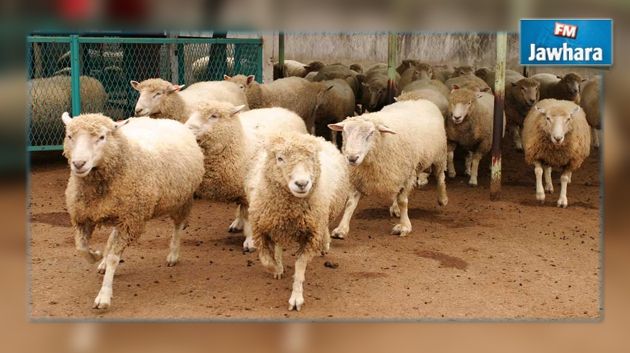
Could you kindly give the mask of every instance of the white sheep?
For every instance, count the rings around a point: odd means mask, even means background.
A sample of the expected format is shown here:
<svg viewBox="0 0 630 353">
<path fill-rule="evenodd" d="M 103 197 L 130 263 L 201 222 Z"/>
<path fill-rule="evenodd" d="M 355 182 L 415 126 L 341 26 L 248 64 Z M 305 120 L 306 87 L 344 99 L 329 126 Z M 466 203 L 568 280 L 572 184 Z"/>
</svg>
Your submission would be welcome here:
<svg viewBox="0 0 630 353">
<path fill-rule="evenodd" d="M 101 289 L 94 302 L 94 308 L 105 309 L 111 305 L 113 278 L 123 250 L 143 233 L 146 222 L 156 217 L 167 215 L 173 220 L 175 226 L 166 263 L 171 266 L 178 262 L 181 231 L 185 228 L 192 205 L 194 192 L 202 181 L 204 171 L 203 155 L 191 131 L 179 122 L 168 120 L 156 120 L 145 117 L 116 122 L 101 114 L 83 114 L 73 119 L 65 112 L 61 117 L 66 128 L 63 153 L 70 165 L 71 173 L 65 193 L 68 212 L 75 231 L 75 244 L 78 251 L 92 263 L 102 258 L 99 270 L 105 272 Z M 99 225 L 114 225 L 103 254 L 89 248 L 89 241 L 94 230 Z"/>
<path fill-rule="evenodd" d="M 153 118 L 164 118 L 176 120 L 184 123 L 199 103 L 209 100 L 224 101 L 236 105 L 245 105 L 247 108 L 247 101 L 243 89 L 237 84 L 226 81 L 216 81 L 200 82 L 193 84 L 182 90 L 183 85 L 175 85 L 162 79 L 156 78 L 145 80 L 141 82 L 131 81 L 131 86 L 140 93 L 135 109 L 136 116 L 149 116 Z"/>
<path fill-rule="evenodd" d="M 307 264 L 312 257 L 322 251 L 328 251 L 330 241 L 329 224 L 342 212 L 349 190 L 348 169 L 346 161 L 334 145 L 320 138 L 294 132 L 282 131 L 267 141 L 248 177 L 248 198 L 250 202 L 249 210 L 255 243 L 258 249 L 261 263 L 277 278 L 281 278 L 284 272 L 282 257 L 283 248 L 297 243 L 298 247 L 295 265 L 293 288 L 289 301 L 289 310 L 300 310 L 304 304 L 303 285 Z"/>
<path fill-rule="evenodd" d="M 591 133 L 592 137 L 592 146 L 598 149 L 600 144 L 599 137 L 601 126 L 600 88 L 601 80 L 600 76 L 595 76 L 583 83 L 581 90 L 581 98 L 580 105 L 584 110 L 588 122 L 592 129 Z"/>
<path fill-rule="evenodd" d="M 252 164 L 253 159 L 268 134 L 279 130 L 306 133 L 306 128 L 301 118 L 291 111 L 281 108 L 272 108 L 256 109 L 238 114 L 242 106 L 236 107 L 226 102 L 208 101 L 199 105 L 198 110 L 191 115 L 186 124 L 193 132 L 204 154 L 205 175 L 197 193 L 203 198 L 221 202 L 233 202 L 238 204 L 237 217 L 228 228 L 230 232 L 243 231 L 246 238 L 242 248 L 246 251 L 254 249 L 248 218 L 248 202 L 244 187 L 245 177 Z"/>
<path fill-rule="evenodd" d="M 350 178 L 353 189 L 350 194 L 343 217 L 339 225 L 332 233 L 333 237 L 344 238 L 349 230 L 349 222 L 361 196 L 366 195 L 374 195 L 392 200 L 394 204 L 390 208 L 391 214 L 400 216 L 400 222 L 392 230 L 392 234 L 405 236 L 413 229 L 408 216 L 408 195 L 417 180 L 418 173 L 431 167 L 437 180 L 438 200 L 439 205 L 446 205 L 448 201 L 446 190 L 444 173 L 446 169 L 447 147 L 443 116 L 435 104 L 426 100 L 396 102 L 385 107 L 379 112 L 349 118 L 340 123 L 328 125 L 332 130 L 343 131 L 343 153 L 350 165 Z"/>
<path fill-rule="evenodd" d="M 576 104 L 568 100 L 545 99 L 538 102 L 525 118 L 522 136 L 526 163 L 534 166 L 536 181 L 536 199 L 543 203 L 545 199 L 545 192 L 553 193 L 552 168 L 558 168 L 562 170 L 561 179 L 561 189 L 559 198 L 557 202 L 558 207 L 568 207 L 567 190 L 567 185 L 571 182 L 572 172 L 578 169 L 590 153 L 590 129 L 583 110 Z M 545 185 L 543 189 L 543 171 L 545 179 Z"/>
<path fill-rule="evenodd" d="M 485 92 L 479 92 L 455 86 L 449 97 L 449 115 L 446 121 L 446 131 L 448 139 L 448 175 L 452 178 L 456 176 L 454 164 L 454 151 L 457 145 L 462 147 L 469 152 L 466 161 L 466 174 L 470 176 L 469 185 L 477 187 L 478 166 L 481 159 L 492 148 L 494 96 Z M 505 114 L 504 117 L 504 130 L 505 132 Z"/>
</svg>

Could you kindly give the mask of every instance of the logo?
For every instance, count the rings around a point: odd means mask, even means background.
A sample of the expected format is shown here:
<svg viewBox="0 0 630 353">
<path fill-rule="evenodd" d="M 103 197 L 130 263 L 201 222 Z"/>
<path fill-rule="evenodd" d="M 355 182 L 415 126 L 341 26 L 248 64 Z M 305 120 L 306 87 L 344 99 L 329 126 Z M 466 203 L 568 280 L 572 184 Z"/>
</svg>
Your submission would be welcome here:
<svg viewBox="0 0 630 353">
<path fill-rule="evenodd" d="M 613 50 L 612 45 L 612 19 L 560 19 L 556 20 L 542 19 L 521 19 L 520 24 L 520 65 L 553 65 L 576 66 L 608 66 L 612 65 Z"/>
</svg>

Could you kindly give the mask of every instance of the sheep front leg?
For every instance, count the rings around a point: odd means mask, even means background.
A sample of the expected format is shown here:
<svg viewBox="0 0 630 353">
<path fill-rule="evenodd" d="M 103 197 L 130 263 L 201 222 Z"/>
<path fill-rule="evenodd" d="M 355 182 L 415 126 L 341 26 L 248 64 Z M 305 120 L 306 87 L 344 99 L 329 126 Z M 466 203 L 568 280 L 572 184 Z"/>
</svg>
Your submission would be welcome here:
<svg viewBox="0 0 630 353">
<path fill-rule="evenodd" d="M 106 270 L 107 263 L 106 258 L 107 258 L 107 254 L 110 252 L 111 246 L 114 240 L 118 235 L 118 233 L 116 227 L 114 227 L 108 238 L 106 246 L 103 253 L 103 256 L 102 260 L 97 268 L 97 272 L 101 274 L 104 274 Z"/>
<path fill-rule="evenodd" d="M 434 164 L 433 168 L 433 172 L 435 177 L 437 181 L 438 203 L 441 206 L 446 206 L 448 203 L 448 198 L 446 190 L 444 164 L 442 161 L 442 163 Z"/>
<path fill-rule="evenodd" d="M 111 299 L 113 295 L 113 281 L 114 275 L 124 250 L 129 243 L 138 237 L 140 232 L 132 231 L 132 232 L 120 230 L 119 228 L 120 236 L 114 237 L 110 249 L 106 259 L 106 267 L 105 274 L 103 278 L 102 286 L 96 298 L 95 297 L 93 308 L 98 309 L 108 309 L 111 305 Z"/>
<path fill-rule="evenodd" d="M 395 196 L 392 204 L 389 208 L 390 217 L 393 217 L 400 218 L 400 209 L 396 198 Z"/>
<path fill-rule="evenodd" d="M 545 198 L 545 194 L 543 186 L 542 177 L 543 179 L 543 168 L 541 163 L 537 161 L 535 162 L 534 163 L 534 169 L 536 180 L 536 199 L 542 203 L 544 202 Z"/>
<path fill-rule="evenodd" d="M 456 172 L 454 164 L 454 152 L 456 145 L 457 144 L 451 143 L 449 141 L 447 148 L 448 148 L 447 157 L 447 166 L 448 176 L 449 178 L 453 178 L 456 176 Z"/>
<path fill-rule="evenodd" d="M 512 128 L 512 134 L 513 138 L 514 146 L 517 151 L 523 151 L 522 139 L 521 134 L 521 129 L 522 128 L 517 125 L 513 125 Z"/>
<path fill-rule="evenodd" d="M 407 189 L 403 189 L 397 196 L 397 202 L 400 209 L 400 219 L 399 224 L 395 225 L 392 229 L 391 234 L 396 235 L 403 237 L 410 233 L 412 229 L 411 223 L 408 216 L 408 195 L 409 191 Z"/>
<path fill-rule="evenodd" d="M 265 268 L 268 272 L 272 273 L 275 279 L 281 279 L 283 275 L 283 270 L 282 255 L 283 251 L 281 245 L 271 242 L 270 240 L 266 240 L 259 250 L 259 259 L 261 263 Z"/>
<path fill-rule="evenodd" d="M 305 272 L 306 268 L 311 256 L 303 253 L 298 256 L 298 257 L 295 263 L 294 281 L 291 295 L 289 301 L 289 305 L 288 310 L 290 311 L 294 309 L 300 311 L 303 304 L 304 304 L 303 291 L 303 283 L 305 279 Z"/>
<path fill-rule="evenodd" d="M 243 209 L 244 207 L 239 204 L 240 205 L 237 205 L 236 213 L 236 217 L 229 227 L 228 232 L 233 233 L 237 233 L 243 231 L 244 226 L 244 222 Z"/>
<path fill-rule="evenodd" d="M 473 186 L 477 186 L 478 184 L 478 171 L 479 163 L 482 157 L 481 153 L 475 152 L 470 157 L 470 174 L 469 185 Z"/>
<path fill-rule="evenodd" d="M 465 159 L 465 175 L 470 176 L 472 175 L 471 169 L 472 165 L 473 152 L 468 152 L 468 154 L 466 158 Z"/>
<path fill-rule="evenodd" d="M 573 171 L 566 170 L 562 173 L 561 178 L 561 185 L 560 196 L 558 200 L 557 205 L 559 207 L 565 208 L 568 206 L 567 191 L 567 185 L 571 182 L 572 172 Z"/>
<path fill-rule="evenodd" d="M 89 241 L 95 228 L 95 224 L 91 222 L 87 222 L 85 223 L 77 224 L 75 234 L 75 246 L 77 250 L 80 254 L 84 256 L 88 262 L 92 264 L 96 262 L 102 258 L 101 252 L 97 250 L 93 250 L 89 248 Z"/>
<path fill-rule="evenodd" d="M 171 240 L 169 246 L 169 253 L 167 257 L 167 267 L 171 267 L 176 265 L 179 259 L 180 246 L 181 240 L 181 233 L 185 227 L 185 221 L 175 224 Z"/>
<path fill-rule="evenodd" d="M 344 213 L 340 222 L 337 228 L 333 230 L 331 236 L 334 238 L 342 239 L 348 234 L 349 230 L 349 223 L 352 216 L 356 208 L 361 197 L 360 191 L 353 190 L 350 195 L 346 203 Z"/>
<path fill-rule="evenodd" d="M 591 146 L 597 149 L 600 147 L 600 137 L 599 139 L 600 130 L 596 129 L 597 128 L 592 128 L 591 131 L 591 137 L 592 135 L 591 142 Z"/>
<path fill-rule="evenodd" d="M 245 240 L 243 244 L 243 252 L 252 252 L 256 250 L 256 247 L 254 243 L 252 228 L 251 224 L 249 220 L 248 210 L 248 206 L 244 205 L 241 205 L 241 215 L 243 218 L 243 233 L 245 237 Z"/>
<path fill-rule="evenodd" d="M 553 193 L 554 190 L 552 178 L 552 167 L 550 166 L 546 166 L 545 165 L 544 170 L 545 188 L 544 186 L 545 191 L 549 193 Z"/>
</svg>

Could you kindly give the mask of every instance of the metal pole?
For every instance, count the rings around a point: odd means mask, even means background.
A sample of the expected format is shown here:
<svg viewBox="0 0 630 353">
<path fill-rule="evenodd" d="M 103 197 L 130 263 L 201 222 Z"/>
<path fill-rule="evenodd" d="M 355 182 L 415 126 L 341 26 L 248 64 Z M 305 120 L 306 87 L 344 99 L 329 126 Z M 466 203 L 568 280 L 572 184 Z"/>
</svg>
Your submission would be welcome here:
<svg viewBox="0 0 630 353">
<path fill-rule="evenodd" d="M 180 84 L 179 75 L 179 66 L 178 57 L 179 53 L 178 52 L 176 43 L 168 44 L 169 56 L 170 67 L 171 75 L 171 82 L 173 83 Z M 173 33 L 169 33 L 167 38 L 172 38 L 177 39 L 178 35 Z"/>
<path fill-rule="evenodd" d="M 395 80 L 396 76 L 397 51 L 398 51 L 397 34 L 396 32 L 389 32 L 388 37 L 388 91 L 387 100 L 388 104 L 394 103 L 394 98 L 397 94 L 397 89 Z"/>
<path fill-rule="evenodd" d="M 507 39 L 507 32 L 498 32 L 496 37 L 497 53 L 495 73 L 494 114 L 493 133 L 492 150 L 490 196 L 491 200 L 496 200 L 500 197 L 501 187 L 501 144 L 504 128 L 504 99 Z"/>
<path fill-rule="evenodd" d="M 284 78 L 284 71 L 285 51 L 285 34 L 283 31 L 279 32 L 279 39 L 278 37 L 279 43 L 279 51 L 278 55 L 279 59 L 279 65 L 282 69 L 280 74 L 280 78 Z"/>
<path fill-rule="evenodd" d="M 70 68 L 71 74 L 71 110 L 72 116 L 76 116 L 81 114 L 80 79 L 80 59 L 79 46 L 78 35 L 71 35 L 70 50 L 70 60 L 71 64 Z"/>
</svg>

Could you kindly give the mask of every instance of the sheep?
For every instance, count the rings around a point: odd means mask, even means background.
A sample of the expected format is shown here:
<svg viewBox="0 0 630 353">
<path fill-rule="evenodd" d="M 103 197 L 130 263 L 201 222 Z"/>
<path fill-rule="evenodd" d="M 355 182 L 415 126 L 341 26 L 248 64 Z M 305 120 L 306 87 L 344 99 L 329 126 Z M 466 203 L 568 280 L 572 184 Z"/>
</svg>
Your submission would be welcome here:
<svg viewBox="0 0 630 353">
<path fill-rule="evenodd" d="M 443 116 L 446 116 L 448 109 L 448 99 L 442 93 L 435 89 L 427 88 L 422 88 L 417 90 L 409 91 L 405 92 L 395 98 L 396 101 L 415 100 L 423 99 L 428 100 L 434 103 L 439 109 Z"/>
<path fill-rule="evenodd" d="M 225 102 L 207 101 L 199 105 L 197 111 L 191 114 L 185 125 L 193 132 L 203 152 L 204 157 L 205 173 L 197 194 L 203 198 L 221 202 L 233 202 L 238 204 L 237 217 L 229 228 L 229 232 L 237 232 L 243 230 L 246 239 L 242 247 L 246 251 L 254 249 L 248 218 L 248 204 L 245 192 L 245 177 L 252 164 L 252 160 L 264 139 L 270 132 L 279 130 L 306 133 L 306 128 L 301 118 L 291 111 L 281 108 L 272 108 L 256 109 L 238 114 L 243 106 L 237 107 Z"/>
<path fill-rule="evenodd" d="M 316 105 L 316 99 L 319 92 L 324 87 L 317 82 L 311 82 L 303 78 L 295 77 L 290 77 L 276 80 L 268 84 L 260 84 L 255 81 L 253 75 L 248 76 L 238 75 L 230 79 L 231 82 L 239 83 L 244 83 L 247 100 L 250 108 L 254 109 L 272 107 L 282 107 L 291 110 L 299 115 L 304 120 L 309 132 L 314 133 L 315 124 L 313 112 Z"/>
<path fill-rule="evenodd" d="M 474 74 L 486 82 L 488 86 L 494 90 L 495 84 L 495 72 L 485 67 L 483 67 L 476 70 Z M 508 82 L 515 82 L 521 79 L 526 78 L 519 73 L 513 70 L 505 69 L 505 79 L 506 87 Z"/>
<path fill-rule="evenodd" d="M 405 59 L 401 63 L 396 69 L 399 75 L 403 76 L 403 73 L 411 68 L 415 68 L 418 71 L 422 73 L 423 78 L 427 78 L 430 79 L 433 75 L 432 65 L 418 61 L 420 60 L 415 60 Z"/>
<path fill-rule="evenodd" d="M 405 236 L 411 232 L 412 226 L 408 216 L 408 196 L 417 180 L 418 173 L 431 167 L 437 180 L 438 203 L 445 206 L 448 202 L 444 173 L 446 169 L 447 145 L 443 117 L 436 105 L 426 100 L 396 102 L 383 108 L 380 112 L 363 114 L 329 126 L 332 130 L 343 131 L 343 153 L 350 166 L 350 180 L 352 186 L 343 216 L 337 228 L 333 231 L 332 237 L 343 238 L 348 235 L 350 219 L 362 195 L 374 195 L 392 200 L 393 204 L 390 208 L 390 214 L 400 216 L 400 222 L 393 227 L 391 234 Z"/>
<path fill-rule="evenodd" d="M 474 75 L 474 70 L 472 66 L 464 65 L 465 66 L 460 66 L 454 67 L 453 72 L 450 78 L 454 78 L 462 76 L 470 76 Z"/>
<path fill-rule="evenodd" d="M 29 105 L 31 124 L 31 133 L 35 135 L 38 130 L 43 130 L 51 136 L 63 136 L 63 126 L 58 123 L 59 116 L 64 112 L 71 110 L 71 77 L 61 75 L 45 78 L 32 79 L 28 83 L 30 100 Z M 80 88 L 79 93 L 81 100 L 80 110 L 85 113 L 104 112 L 108 99 L 108 95 L 105 89 L 99 80 L 89 76 L 80 76 L 79 79 Z M 30 138 L 37 138 L 36 135 Z"/>
<path fill-rule="evenodd" d="M 585 81 L 577 73 L 569 73 L 562 77 L 553 74 L 545 73 L 539 73 L 530 77 L 540 83 L 540 99 L 545 99 L 550 98 L 573 101 L 577 104 L 580 104 L 580 84 Z"/>
<path fill-rule="evenodd" d="M 320 138 L 294 132 L 283 132 L 269 138 L 248 177 L 248 192 L 247 196 L 250 201 L 250 216 L 255 244 L 259 251 L 260 262 L 277 279 L 281 278 L 284 272 L 283 263 L 283 248 L 298 244 L 292 292 L 289 301 L 288 309 L 300 311 L 304 303 L 303 288 L 306 267 L 311 258 L 322 251 L 328 251 L 330 243 L 329 225 L 342 211 L 350 189 L 348 167 L 343 157 L 334 145 Z"/>
<path fill-rule="evenodd" d="M 486 82 L 480 78 L 471 74 L 461 75 L 448 79 L 445 83 L 448 89 L 452 90 L 455 85 L 461 88 L 467 88 L 476 91 L 486 92 L 490 92 L 491 90 L 490 86 Z"/>
<path fill-rule="evenodd" d="M 353 91 L 345 80 L 338 79 L 327 81 L 322 81 L 320 84 L 326 88 L 320 90 L 317 96 L 316 103 L 313 114 L 316 127 L 325 126 L 331 123 L 335 123 L 340 122 L 349 116 L 353 116 L 355 109 L 355 97 Z M 333 144 L 338 145 L 337 135 L 337 131 L 332 131 L 331 140 Z M 326 128 L 326 130 L 331 131 Z"/>
<path fill-rule="evenodd" d="M 587 121 L 592 129 L 591 133 L 592 137 L 592 146 L 599 149 L 599 137 L 601 126 L 600 99 L 600 89 L 601 79 L 598 75 L 594 77 L 584 82 L 581 91 L 581 98 L 580 105 L 585 112 Z"/>
<path fill-rule="evenodd" d="M 361 82 L 362 87 L 361 100 L 362 104 L 370 111 L 377 111 L 383 108 L 387 103 L 388 82 L 389 80 L 387 72 L 388 70 L 387 65 L 383 64 L 378 64 L 371 67 L 365 74 L 365 82 Z M 400 80 L 400 76 L 397 72 L 394 81 L 394 89 Z M 394 92 L 394 96 L 397 96 L 396 92 Z"/>
<path fill-rule="evenodd" d="M 181 231 L 185 228 L 192 205 L 194 192 L 202 181 L 204 170 L 202 153 L 192 133 L 179 122 L 167 120 L 156 120 L 145 117 L 116 122 L 101 114 L 85 114 L 72 118 L 65 112 L 61 117 L 66 129 L 63 154 L 68 160 L 71 172 L 65 194 L 67 208 L 75 234 L 75 247 L 91 264 L 103 258 L 98 270 L 105 273 L 101 289 L 92 306 L 97 309 L 107 309 L 111 304 L 113 278 L 122 253 L 129 244 L 137 240 L 142 233 L 146 222 L 160 216 L 169 215 L 175 224 L 166 265 L 171 266 L 178 262 Z M 89 241 L 96 226 L 110 224 L 114 225 L 103 254 L 89 248 Z"/>
<path fill-rule="evenodd" d="M 317 74 L 313 77 L 313 81 L 317 82 L 321 81 L 325 81 L 335 79 L 342 79 L 346 80 L 354 92 L 357 103 L 359 103 L 361 96 L 361 82 L 363 74 L 353 70 L 342 64 L 331 64 L 319 69 Z M 355 66 L 355 69 L 359 69 L 360 67 Z"/>
<path fill-rule="evenodd" d="M 308 73 L 304 78 L 309 81 L 313 82 L 315 77 L 317 76 L 318 72 L 319 71 L 312 71 Z"/>
<path fill-rule="evenodd" d="M 192 65 L 191 68 L 192 82 L 198 82 L 207 81 L 209 78 L 208 66 L 210 61 L 208 54 L 195 60 Z M 235 68 L 235 58 L 232 56 L 226 56 L 225 59 L 225 69 L 229 72 L 233 72 Z M 241 64 L 242 67 L 246 66 L 246 64 L 242 63 Z M 191 48 L 187 46 L 187 50 L 190 50 Z"/>
<path fill-rule="evenodd" d="M 399 86 L 400 90 L 404 90 L 407 85 L 417 80 L 423 79 L 430 80 L 432 76 L 432 69 L 430 65 L 422 63 L 418 63 L 406 69 L 405 69 L 401 75 L 399 82 Z"/>
<path fill-rule="evenodd" d="M 543 99 L 536 104 L 530 111 L 524 120 L 523 133 L 523 144 L 526 162 L 534 167 L 536 179 L 536 199 L 542 203 L 545 199 L 545 192 L 553 193 L 552 168 L 559 168 L 563 171 L 560 178 L 561 184 L 561 189 L 559 198 L 556 206 L 564 208 L 568 207 L 567 190 L 567 185 L 571 182 L 572 172 L 578 169 L 590 153 L 590 129 L 583 110 L 575 103 L 567 100 Z M 545 178 L 545 185 L 543 189 L 543 173 Z"/>
<path fill-rule="evenodd" d="M 450 93 L 450 91 L 445 84 L 438 80 L 434 79 L 429 80 L 427 79 L 420 79 L 422 80 L 417 80 L 411 83 L 405 87 L 402 91 L 402 93 L 410 92 L 415 90 L 428 89 L 435 90 L 447 98 Z"/>
<path fill-rule="evenodd" d="M 433 79 L 438 80 L 444 83 L 445 82 L 453 76 L 454 70 L 448 66 L 446 65 L 433 65 L 432 70 L 433 68 Z"/>
<path fill-rule="evenodd" d="M 494 96 L 485 92 L 478 92 L 465 88 L 455 87 L 449 97 L 449 116 L 446 121 L 446 132 L 448 139 L 448 175 L 453 179 L 456 175 L 454 164 L 454 150 L 458 144 L 469 152 L 466 160 L 466 174 L 470 176 L 468 184 L 472 186 L 478 186 L 478 168 L 479 162 L 484 155 L 490 151 L 492 143 Z"/>
<path fill-rule="evenodd" d="M 308 65 L 294 60 L 285 60 L 282 68 L 279 62 L 273 65 L 273 79 L 276 80 L 280 78 L 291 77 L 305 77 L 309 72 L 316 71 L 320 69 L 325 66 L 322 62 L 316 61 L 309 63 Z"/>
<path fill-rule="evenodd" d="M 363 69 L 362 65 L 358 64 L 359 63 L 354 63 L 349 66 L 349 69 L 353 71 L 358 74 L 362 74 L 363 73 Z"/>
<path fill-rule="evenodd" d="M 208 100 L 216 100 L 228 102 L 235 105 L 245 105 L 247 108 L 247 100 L 244 92 L 237 84 L 227 81 L 221 81 L 199 82 L 192 85 L 182 91 L 183 85 L 176 85 L 159 78 L 145 80 L 141 82 L 131 81 L 131 86 L 140 93 L 135 109 L 136 116 L 149 116 L 153 118 L 164 118 L 176 120 L 184 122 L 199 103 Z"/>
<path fill-rule="evenodd" d="M 529 78 L 525 78 L 519 75 L 521 79 L 517 76 L 511 77 L 509 82 L 506 78 L 505 93 L 505 112 L 506 118 L 511 130 L 515 148 L 519 151 L 523 150 L 521 135 L 522 128 L 524 119 L 533 105 L 537 103 L 540 97 L 540 84 L 536 80 Z"/>
</svg>

